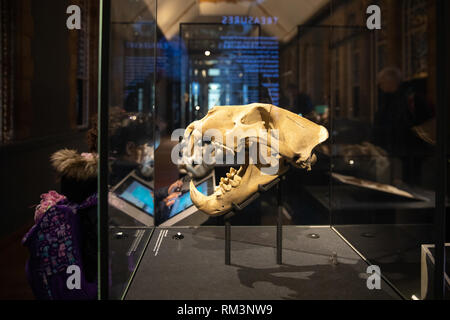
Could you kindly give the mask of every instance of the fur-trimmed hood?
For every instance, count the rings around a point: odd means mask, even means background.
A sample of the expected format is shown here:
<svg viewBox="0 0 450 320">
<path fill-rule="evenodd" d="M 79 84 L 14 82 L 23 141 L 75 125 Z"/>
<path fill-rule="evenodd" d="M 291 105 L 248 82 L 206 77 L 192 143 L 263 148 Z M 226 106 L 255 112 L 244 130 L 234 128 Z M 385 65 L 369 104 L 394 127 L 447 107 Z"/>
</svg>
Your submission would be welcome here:
<svg viewBox="0 0 450 320">
<path fill-rule="evenodd" d="M 58 151 L 51 156 L 51 161 L 52 165 L 60 175 L 64 176 L 68 178 L 73 179 L 80 181 L 83 181 L 97 177 L 97 173 L 98 155 L 94 153 L 84 153 L 80 154 L 75 150 L 65 149 Z"/>
</svg>

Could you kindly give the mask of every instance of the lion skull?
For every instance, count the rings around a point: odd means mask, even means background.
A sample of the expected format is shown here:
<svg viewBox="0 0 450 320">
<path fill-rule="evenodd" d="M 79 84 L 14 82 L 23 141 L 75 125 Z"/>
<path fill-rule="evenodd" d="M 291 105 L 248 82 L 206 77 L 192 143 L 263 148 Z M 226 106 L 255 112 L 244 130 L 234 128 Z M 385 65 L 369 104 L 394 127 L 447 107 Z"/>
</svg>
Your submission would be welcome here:
<svg viewBox="0 0 450 320">
<path fill-rule="evenodd" d="M 201 138 L 213 130 L 211 144 L 219 150 L 216 154 L 230 153 L 234 156 L 245 150 L 245 162 L 238 170 L 231 168 L 229 173 L 223 177 L 212 195 L 206 196 L 199 192 L 193 183 L 190 184 L 190 192 L 191 198 L 196 207 L 207 214 L 215 216 L 224 214 L 232 210 L 234 204 L 240 204 L 258 191 L 258 186 L 268 184 L 287 170 L 286 161 L 300 168 L 310 169 L 311 163 L 315 161 L 315 156 L 311 154 L 314 147 L 328 138 L 328 131 L 322 126 L 316 124 L 298 115 L 281 108 L 268 104 L 253 103 L 249 105 L 237 106 L 217 106 L 210 110 L 204 118 L 190 124 L 186 130 L 184 138 L 187 144 L 187 150 L 193 154 L 197 153 L 194 146 L 201 145 Z M 259 150 L 257 159 L 249 160 L 249 150 Z M 266 156 L 272 159 L 267 160 Z M 277 166 L 273 166 L 276 161 Z"/>
</svg>

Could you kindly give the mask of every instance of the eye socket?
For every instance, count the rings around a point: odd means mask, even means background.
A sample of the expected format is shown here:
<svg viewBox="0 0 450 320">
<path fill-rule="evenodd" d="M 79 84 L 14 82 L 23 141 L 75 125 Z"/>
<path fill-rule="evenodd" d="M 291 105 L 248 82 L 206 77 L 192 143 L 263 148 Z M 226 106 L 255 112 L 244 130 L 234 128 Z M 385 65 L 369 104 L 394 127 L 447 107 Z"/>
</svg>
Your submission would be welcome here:
<svg viewBox="0 0 450 320">
<path fill-rule="evenodd" d="M 257 112 L 252 112 L 248 114 L 241 118 L 241 122 L 242 124 L 246 124 L 248 125 L 256 123 L 261 121 L 261 115 Z"/>
</svg>

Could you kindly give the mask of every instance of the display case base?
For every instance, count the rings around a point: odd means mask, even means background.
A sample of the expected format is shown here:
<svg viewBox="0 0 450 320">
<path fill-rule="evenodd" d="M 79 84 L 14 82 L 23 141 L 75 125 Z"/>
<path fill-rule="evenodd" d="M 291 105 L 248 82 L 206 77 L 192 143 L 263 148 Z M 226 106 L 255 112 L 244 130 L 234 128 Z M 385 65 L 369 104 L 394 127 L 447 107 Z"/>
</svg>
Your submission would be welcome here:
<svg viewBox="0 0 450 320">
<path fill-rule="evenodd" d="M 285 226 L 283 231 L 283 265 L 276 265 L 276 229 L 272 227 L 244 227 L 234 226 L 232 241 L 232 265 L 225 265 L 223 261 L 224 239 L 224 229 L 220 227 L 202 227 L 156 228 L 150 242 L 126 294 L 126 299 L 132 300 L 139 299 L 249 299 L 253 300 L 270 299 L 399 299 L 398 295 L 382 280 L 380 289 L 367 289 L 367 265 L 329 226 L 319 227 L 307 227 Z M 183 238 L 177 237 L 177 233 L 183 234 Z"/>
</svg>

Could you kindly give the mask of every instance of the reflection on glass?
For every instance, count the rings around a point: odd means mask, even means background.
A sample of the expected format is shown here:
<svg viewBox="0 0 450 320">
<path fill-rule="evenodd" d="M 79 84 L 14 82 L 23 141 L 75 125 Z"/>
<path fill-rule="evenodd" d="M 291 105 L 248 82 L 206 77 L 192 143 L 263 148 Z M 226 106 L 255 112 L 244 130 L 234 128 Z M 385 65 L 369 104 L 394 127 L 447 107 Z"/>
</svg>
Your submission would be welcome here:
<svg viewBox="0 0 450 320">
<path fill-rule="evenodd" d="M 382 274 L 399 292 L 406 299 L 421 299 L 421 272 L 424 267 L 421 263 L 421 246 L 433 243 L 433 218 L 435 210 L 435 192 L 434 147 L 431 136 L 435 135 L 433 102 L 435 98 L 426 65 L 417 61 L 434 61 L 434 57 L 428 56 L 427 50 L 418 50 L 428 44 L 420 44 L 421 36 L 426 30 L 426 19 L 415 20 L 421 27 L 401 29 L 398 21 L 385 17 L 383 23 L 384 29 L 373 33 L 351 26 L 347 28 L 333 27 L 331 47 L 334 57 L 331 80 L 332 103 L 335 107 L 331 109 L 333 133 L 333 143 L 329 151 L 332 161 L 331 197 L 330 202 L 333 223 L 336 230 L 373 264 L 379 266 Z M 408 25 L 413 15 L 427 15 L 420 8 L 420 2 L 404 1 Z M 404 50 L 400 50 L 402 43 L 393 44 L 393 39 L 397 39 L 396 30 L 402 30 Z M 380 1 L 382 12 L 396 10 L 393 5 L 385 1 Z M 351 9 L 341 9 L 342 14 L 351 15 Z M 408 45 L 412 40 L 420 47 L 413 47 Z M 415 55 L 420 51 L 421 57 Z"/>
<path fill-rule="evenodd" d="M 152 216 L 154 216 L 154 198 L 152 190 L 147 187 L 139 182 L 135 180 L 134 181 L 130 180 L 128 183 L 121 186 L 120 191 L 116 190 L 116 192 L 120 198 L 132 204 L 138 208 L 145 211 L 147 213 Z"/>
<path fill-rule="evenodd" d="M 188 192 L 184 193 L 184 194 L 177 198 L 175 202 L 172 206 L 170 210 L 169 218 L 171 218 L 176 215 L 190 207 L 194 205 L 193 204 L 191 200 L 190 195 Z M 208 195 L 208 188 L 207 181 L 204 182 L 197 186 L 197 188 L 202 194 L 207 195 Z"/>
<path fill-rule="evenodd" d="M 155 21 L 151 6 L 145 1 L 134 1 L 112 0 L 111 13 L 110 76 L 109 99 L 110 103 L 109 118 L 109 210 L 108 214 L 110 230 L 109 241 L 111 271 L 110 280 L 110 299 L 122 298 L 151 233 L 155 218 L 154 163 L 154 151 L 157 146 L 158 134 L 155 128 L 154 106 L 155 102 Z"/>
</svg>

